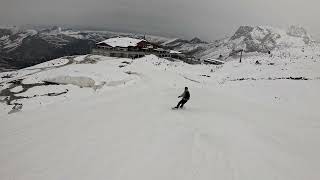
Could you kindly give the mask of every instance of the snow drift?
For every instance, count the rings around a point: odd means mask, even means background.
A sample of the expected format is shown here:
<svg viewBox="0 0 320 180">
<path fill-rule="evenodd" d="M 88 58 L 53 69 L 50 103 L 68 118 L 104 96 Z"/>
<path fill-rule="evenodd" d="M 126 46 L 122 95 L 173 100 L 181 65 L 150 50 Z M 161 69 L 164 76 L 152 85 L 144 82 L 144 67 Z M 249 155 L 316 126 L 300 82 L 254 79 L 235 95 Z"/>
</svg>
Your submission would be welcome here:
<svg viewBox="0 0 320 180">
<path fill-rule="evenodd" d="M 96 82 L 92 79 L 88 77 L 81 77 L 63 76 L 59 76 L 49 79 L 45 79 L 44 82 L 54 83 L 59 84 L 70 84 L 75 85 L 81 87 L 94 87 L 95 83 Z"/>
</svg>

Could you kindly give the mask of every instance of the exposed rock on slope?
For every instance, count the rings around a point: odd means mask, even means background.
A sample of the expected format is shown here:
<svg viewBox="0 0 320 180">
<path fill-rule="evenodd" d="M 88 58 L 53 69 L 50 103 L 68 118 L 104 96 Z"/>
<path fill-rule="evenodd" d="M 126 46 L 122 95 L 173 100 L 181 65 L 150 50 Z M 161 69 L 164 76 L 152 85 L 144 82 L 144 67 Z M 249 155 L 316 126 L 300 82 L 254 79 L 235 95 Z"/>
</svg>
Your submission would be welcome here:
<svg viewBox="0 0 320 180">
<path fill-rule="evenodd" d="M 203 59 L 210 58 L 217 58 L 221 55 L 226 59 L 231 55 L 235 54 L 241 50 L 243 50 L 247 53 L 253 52 L 262 53 L 267 53 L 271 51 L 277 50 L 281 50 L 296 48 L 303 48 L 312 45 L 313 41 L 310 36 L 304 28 L 297 26 L 291 26 L 288 30 L 284 30 L 276 28 L 265 26 L 241 26 L 235 33 L 234 35 L 229 38 L 214 42 L 208 45 L 206 49 L 198 53 L 198 56 Z"/>
<path fill-rule="evenodd" d="M 311 41 L 311 37 L 310 36 L 304 28 L 300 26 L 290 26 L 288 30 L 287 29 L 287 34 L 294 37 L 303 38 L 304 42 L 307 44 Z"/>
</svg>

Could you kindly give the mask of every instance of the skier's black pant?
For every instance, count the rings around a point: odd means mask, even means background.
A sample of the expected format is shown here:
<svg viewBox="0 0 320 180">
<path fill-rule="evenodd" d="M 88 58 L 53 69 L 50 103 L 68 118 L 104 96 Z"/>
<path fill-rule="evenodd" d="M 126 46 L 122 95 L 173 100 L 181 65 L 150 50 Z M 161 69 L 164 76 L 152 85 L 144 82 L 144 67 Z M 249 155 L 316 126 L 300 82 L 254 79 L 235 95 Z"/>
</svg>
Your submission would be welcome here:
<svg viewBox="0 0 320 180">
<path fill-rule="evenodd" d="M 183 99 L 177 104 L 176 108 L 180 108 L 178 107 L 183 108 L 184 104 L 189 100 Z"/>
</svg>

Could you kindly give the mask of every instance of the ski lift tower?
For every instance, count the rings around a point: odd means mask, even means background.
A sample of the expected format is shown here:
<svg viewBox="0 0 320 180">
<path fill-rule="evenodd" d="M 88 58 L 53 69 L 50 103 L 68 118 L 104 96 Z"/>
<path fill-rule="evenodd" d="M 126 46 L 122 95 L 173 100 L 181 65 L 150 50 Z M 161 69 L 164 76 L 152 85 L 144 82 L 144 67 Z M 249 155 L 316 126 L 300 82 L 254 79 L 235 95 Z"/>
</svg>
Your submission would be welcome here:
<svg viewBox="0 0 320 180">
<path fill-rule="evenodd" d="M 236 54 L 240 53 L 240 58 L 239 63 L 243 62 L 242 61 L 243 52 L 244 52 L 246 48 L 246 44 L 243 40 L 242 42 L 233 44 L 233 48 L 231 49 L 233 49 L 233 53 Z"/>
<path fill-rule="evenodd" d="M 243 62 L 242 61 L 242 59 L 243 51 L 245 50 L 241 49 L 240 52 L 240 59 L 239 63 Z"/>
</svg>

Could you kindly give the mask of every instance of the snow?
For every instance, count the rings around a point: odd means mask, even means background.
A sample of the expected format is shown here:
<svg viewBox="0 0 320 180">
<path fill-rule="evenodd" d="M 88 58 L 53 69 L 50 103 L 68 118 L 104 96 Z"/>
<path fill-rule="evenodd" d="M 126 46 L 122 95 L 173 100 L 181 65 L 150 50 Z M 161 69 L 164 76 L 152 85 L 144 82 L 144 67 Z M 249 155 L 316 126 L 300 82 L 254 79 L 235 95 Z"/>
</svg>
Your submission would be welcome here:
<svg viewBox="0 0 320 180">
<path fill-rule="evenodd" d="M 93 87 L 95 85 L 95 81 L 92 79 L 88 77 L 84 77 L 78 76 L 80 77 L 66 76 L 57 76 L 59 77 L 50 78 L 43 80 L 46 82 L 48 82 L 60 84 L 70 84 L 75 85 L 81 87 Z"/>
<path fill-rule="evenodd" d="M 63 58 L 59 59 L 57 59 L 45 62 L 31 67 L 25 68 L 27 70 L 36 69 L 47 68 L 51 68 L 65 65 L 70 62 L 68 61 L 70 60 Z M 77 58 L 83 57 L 81 56 Z"/>
<path fill-rule="evenodd" d="M 87 55 L 82 55 L 84 56 L 79 56 L 73 59 L 77 62 L 79 62 L 84 61 L 84 60 Z"/>
<path fill-rule="evenodd" d="M 144 35 L 146 40 L 149 42 L 157 43 L 160 44 L 169 40 L 169 38 L 160 36 L 152 35 Z"/>
<path fill-rule="evenodd" d="M 172 39 L 165 41 L 167 42 L 162 43 L 163 47 L 164 46 L 173 42 L 179 39 L 180 38 L 174 38 Z"/>
<path fill-rule="evenodd" d="M 252 38 L 254 39 L 261 40 L 269 33 L 267 29 L 268 28 L 260 27 L 255 27 L 253 31 L 250 33 Z"/>
<path fill-rule="evenodd" d="M 99 43 L 97 44 L 103 43 L 107 44 L 112 47 L 122 47 L 137 46 L 137 44 L 145 40 L 131 38 L 127 37 L 118 37 L 116 38 L 111 38 L 106 40 Z"/>
<path fill-rule="evenodd" d="M 59 85 L 32 88 L 25 92 L 29 96 L 51 92 L 59 92 L 69 89 L 68 93 L 62 96 L 52 97 L 44 96 L 16 101 L 25 104 L 21 112 L 8 115 L 4 106 L 0 108 L 0 179 L 28 180 L 57 179 L 79 180 L 84 179 L 137 179 L 174 180 L 178 179 L 263 180 L 299 180 L 303 179 L 316 180 L 320 178 L 319 168 L 320 134 L 320 114 L 318 110 L 320 83 L 320 64 L 319 57 L 311 59 L 319 50 L 311 48 L 305 51 L 308 57 L 298 55 L 298 49 L 291 49 L 291 56 L 286 58 L 278 56 L 283 50 L 275 50 L 273 58 L 266 54 L 256 53 L 246 54 L 241 65 L 236 59 L 226 62 L 223 66 L 201 65 L 191 65 L 180 62 L 171 62 L 152 55 L 132 61 L 128 59 L 112 59 L 100 56 L 93 57 L 100 60 L 95 64 L 72 64 L 35 73 L 23 77 L 27 79 L 36 77 L 40 80 L 61 77 L 85 77 L 95 80 L 95 85 L 107 83 L 95 92 L 92 88 L 81 88 L 70 85 Z M 189 86 L 191 97 L 184 110 L 171 111 L 171 107 L 178 102 L 177 96 L 181 94 L 185 86 Z M 269 78 L 289 77 L 302 76 L 311 79 L 306 81 L 292 80 L 269 80 Z M 131 62 L 124 67 L 119 68 L 123 61 Z M 254 78 L 258 80 L 236 80 L 241 78 Z M 257 59 L 262 64 L 256 65 Z"/>
<path fill-rule="evenodd" d="M 0 41 L 8 41 L 9 39 L 9 35 L 5 35 L 1 37 L 0 36 Z"/>
<path fill-rule="evenodd" d="M 74 31 L 69 30 L 65 31 L 60 31 L 60 33 L 65 35 L 71 37 L 78 39 L 85 39 L 87 38 L 83 35 L 82 35 L 80 31 Z"/>
<path fill-rule="evenodd" d="M 8 52 L 13 50 L 20 46 L 25 38 L 36 35 L 38 32 L 34 30 L 24 30 L 26 31 L 22 31 L 14 32 L 16 36 L 15 38 L 11 40 L 9 37 L 1 39 L 0 41 L 3 41 L 3 50 L 7 51 Z"/>
<path fill-rule="evenodd" d="M 41 96 L 48 93 L 49 92 L 62 92 L 66 89 L 64 87 L 56 85 L 49 85 L 47 86 L 42 86 L 34 87 L 30 89 L 29 89 L 25 92 L 17 94 L 19 96 L 30 97 L 37 96 Z"/>
<path fill-rule="evenodd" d="M 6 83 L 1 85 L 0 86 L 0 91 L 2 91 L 2 90 L 10 87 L 11 83 Z"/>
<path fill-rule="evenodd" d="M 95 83 L 95 84 L 99 84 L 105 81 L 111 81 L 115 79 L 121 78 L 124 79 L 128 77 L 130 75 L 128 75 L 123 72 L 118 70 L 111 66 L 111 67 L 106 64 L 110 64 L 113 62 L 108 61 L 104 61 L 97 64 L 89 64 L 91 65 L 83 64 L 75 64 L 56 69 L 55 69 L 41 73 L 39 73 L 35 76 L 42 78 L 40 80 L 47 81 L 50 79 L 55 79 L 60 80 L 65 79 L 62 77 L 71 78 L 71 79 L 68 80 L 72 81 L 71 77 L 82 77 L 86 84 L 87 83 L 91 84 L 92 82 L 88 79 L 92 79 Z"/>
<path fill-rule="evenodd" d="M 39 69 L 23 69 L 18 71 L 6 72 L 0 73 L 0 83 L 3 83 L 18 79 L 22 77 L 28 76 L 28 75 L 36 73 L 40 71 Z M 9 78 L 5 78 L 5 76 L 9 76 Z"/>
<path fill-rule="evenodd" d="M 300 27 L 292 26 L 287 30 L 277 28 L 268 26 L 241 26 L 231 38 L 227 38 L 220 40 L 214 42 L 203 46 L 199 46 L 204 50 L 197 51 L 196 56 L 202 59 L 213 58 L 218 58 L 221 54 L 226 60 L 232 52 L 243 49 L 247 52 L 259 52 L 266 53 L 269 51 L 276 51 L 280 48 L 282 52 L 289 48 L 290 53 L 294 48 L 299 49 L 306 47 L 310 49 L 309 45 L 314 42 L 304 29 Z M 184 52 L 185 51 L 179 48 L 177 50 Z M 296 53 L 295 49 L 292 53 Z"/>
<path fill-rule="evenodd" d="M 18 86 L 10 90 L 12 92 L 19 92 L 23 90 L 23 87 L 22 86 Z"/>
</svg>

